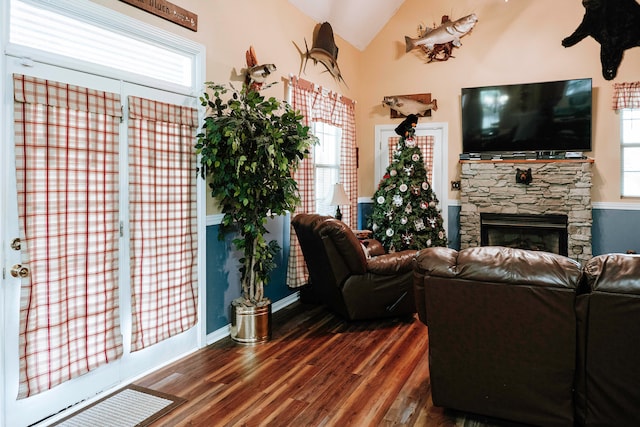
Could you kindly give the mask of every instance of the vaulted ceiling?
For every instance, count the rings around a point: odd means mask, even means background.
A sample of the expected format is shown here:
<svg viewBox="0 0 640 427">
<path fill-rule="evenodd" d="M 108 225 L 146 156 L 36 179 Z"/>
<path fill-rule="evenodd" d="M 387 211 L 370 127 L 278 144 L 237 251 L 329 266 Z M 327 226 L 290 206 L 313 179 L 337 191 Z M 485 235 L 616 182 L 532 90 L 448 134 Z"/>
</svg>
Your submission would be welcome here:
<svg viewBox="0 0 640 427">
<path fill-rule="evenodd" d="M 306 15 L 320 23 L 330 22 L 333 32 L 360 50 L 364 50 L 371 41 L 406 0 L 288 0 Z"/>
</svg>

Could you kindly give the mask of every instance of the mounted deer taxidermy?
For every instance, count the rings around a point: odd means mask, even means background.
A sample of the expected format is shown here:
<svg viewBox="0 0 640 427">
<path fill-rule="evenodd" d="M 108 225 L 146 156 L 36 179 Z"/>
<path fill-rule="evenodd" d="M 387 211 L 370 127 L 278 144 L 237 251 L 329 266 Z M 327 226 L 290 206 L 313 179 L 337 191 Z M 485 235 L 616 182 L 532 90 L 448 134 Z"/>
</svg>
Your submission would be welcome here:
<svg viewBox="0 0 640 427">
<path fill-rule="evenodd" d="M 615 78 L 625 50 L 633 47 L 640 46 L 640 5 L 634 0 L 582 0 L 585 12 L 582 22 L 571 35 L 562 40 L 562 46 L 571 47 L 589 36 L 595 39 L 601 46 L 600 56 L 603 76 L 607 81 Z"/>
</svg>

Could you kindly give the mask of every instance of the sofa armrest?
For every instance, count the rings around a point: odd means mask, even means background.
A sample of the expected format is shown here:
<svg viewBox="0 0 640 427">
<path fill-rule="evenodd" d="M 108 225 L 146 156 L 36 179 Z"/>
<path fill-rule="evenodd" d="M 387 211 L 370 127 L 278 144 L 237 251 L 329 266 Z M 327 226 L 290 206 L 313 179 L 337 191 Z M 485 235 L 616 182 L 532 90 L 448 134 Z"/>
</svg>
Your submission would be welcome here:
<svg viewBox="0 0 640 427">
<path fill-rule="evenodd" d="M 413 261 L 418 251 L 416 250 L 405 250 L 403 251 L 397 252 L 373 257 L 367 261 L 367 271 L 374 274 L 383 275 L 394 275 L 407 272 L 413 270 Z"/>
<path fill-rule="evenodd" d="M 361 242 L 365 249 L 368 256 L 368 258 L 382 255 L 387 254 L 381 242 L 375 239 L 362 239 Z"/>
</svg>

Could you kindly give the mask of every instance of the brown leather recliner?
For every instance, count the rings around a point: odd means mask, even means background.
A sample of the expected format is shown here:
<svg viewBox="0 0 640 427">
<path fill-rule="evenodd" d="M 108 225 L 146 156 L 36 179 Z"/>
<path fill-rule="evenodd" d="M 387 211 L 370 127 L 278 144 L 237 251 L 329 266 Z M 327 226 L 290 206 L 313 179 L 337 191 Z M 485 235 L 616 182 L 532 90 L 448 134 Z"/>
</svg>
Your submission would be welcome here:
<svg viewBox="0 0 640 427">
<path fill-rule="evenodd" d="M 576 310 L 579 322 L 585 326 L 579 340 L 578 378 L 582 381 L 577 388 L 577 409 L 576 413 L 579 423 L 586 426 L 636 426 L 640 420 L 640 255 L 610 254 L 595 257 L 584 264 L 584 274 L 580 294 L 577 298 Z"/>
<path fill-rule="evenodd" d="M 431 390 L 434 405 L 539 426 L 574 426 L 574 388 L 577 348 L 576 339 L 578 328 L 574 307 L 581 269 L 578 263 L 566 257 L 549 253 L 497 247 L 475 247 L 457 251 L 446 248 L 431 248 L 420 251 L 415 262 L 415 290 L 419 319 L 428 326 Z"/>
<path fill-rule="evenodd" d="M 360 241 L 346 224 L 334 218 L 315 214 L 296 214 L 292 220 L 292 225 L 298 238 L 310 276 L 310 284 L 322 303 L 349 320 L 356 320 L 409 315 L 415 312 L 413 288 L 413 259 L 418 251 L 412 250 L 386 254 L 378 240 L 370 239 Z"/>
</svg>

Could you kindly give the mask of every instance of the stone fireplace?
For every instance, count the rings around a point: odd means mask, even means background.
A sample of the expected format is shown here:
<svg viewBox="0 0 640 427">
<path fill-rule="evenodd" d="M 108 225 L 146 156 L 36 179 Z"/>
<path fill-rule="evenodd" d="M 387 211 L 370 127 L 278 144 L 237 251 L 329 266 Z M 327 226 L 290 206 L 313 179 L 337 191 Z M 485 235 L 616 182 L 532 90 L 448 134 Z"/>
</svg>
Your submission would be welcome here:
<svg viewBox="0 0 640 427">
<path fill-rule="evenodd" d="M 461 195 L 460 236 L 461 248 L 484 245 L 510 246 L 559 253 L 570 257 L 582 263 L 592 258 L 591 239 L 592 213 L 591 190 L 593 160 L 574 160 L 477 160 L 461 161 Z M 531 169 L 532 181 L 526 184 L 516 182 L 516 169 Z"/>
</svg>

